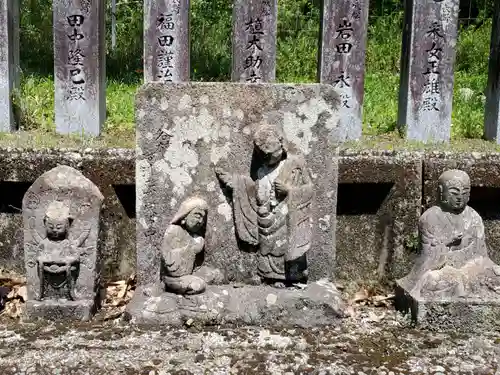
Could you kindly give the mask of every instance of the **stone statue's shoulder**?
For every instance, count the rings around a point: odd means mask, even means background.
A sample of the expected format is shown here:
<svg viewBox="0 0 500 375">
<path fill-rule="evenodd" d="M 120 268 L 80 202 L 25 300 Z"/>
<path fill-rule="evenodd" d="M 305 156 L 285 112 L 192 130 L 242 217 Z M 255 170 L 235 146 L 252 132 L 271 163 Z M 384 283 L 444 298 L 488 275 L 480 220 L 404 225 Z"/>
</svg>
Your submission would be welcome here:
<svg viewBox="0 0 500 375">
<path fill-rule="evenodd" d="M 421 225 L 425 223 L 433 223 L 442 219 L 444 215 L 442 208 L 438 206 L 432 206 L 424 212 L 421 216 L 419 220 Z"/>
<path fill-rule="evenodd" d="M 470 217 L 470 219 L 474 222 L 482 225 L 483 223 L 482 217 L 480 215 L 476 210 L 469 206 L 467 206 L 466 209 L 466 215 Z"/>
</svg>

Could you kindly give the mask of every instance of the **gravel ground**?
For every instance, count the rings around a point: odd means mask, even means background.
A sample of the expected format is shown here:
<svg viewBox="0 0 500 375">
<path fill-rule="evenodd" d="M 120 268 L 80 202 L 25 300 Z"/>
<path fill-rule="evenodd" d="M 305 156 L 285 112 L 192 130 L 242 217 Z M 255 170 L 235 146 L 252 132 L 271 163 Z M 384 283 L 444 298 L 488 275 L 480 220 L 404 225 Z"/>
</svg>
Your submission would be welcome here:
<svg viewBox="0 0 500 375">
<path fill-rule="evenodd" d="M 293 328 L 283 329 L 250 328 L 242 327 L 225 328 L 213 327 L 202 329 L 192 327 L 180 330 L 131 326 L 119 320 L 103 322 L 106 312 L 101 312 L 92 323 L 66 325 L 45 323 L 24 323 L 4 321 L 0 327 L 0 374 L 81 374 L 96 375 L 105 374 L 150 375 L 185 374 L 372 374 L 500 374 L 500 334 L 493 332 L 478 334 L 434 333 L 412 329 L 406 320 L 393 311 L 382 308 L 360 307 L 339 325 L 307 330 Z"/>
</svg>

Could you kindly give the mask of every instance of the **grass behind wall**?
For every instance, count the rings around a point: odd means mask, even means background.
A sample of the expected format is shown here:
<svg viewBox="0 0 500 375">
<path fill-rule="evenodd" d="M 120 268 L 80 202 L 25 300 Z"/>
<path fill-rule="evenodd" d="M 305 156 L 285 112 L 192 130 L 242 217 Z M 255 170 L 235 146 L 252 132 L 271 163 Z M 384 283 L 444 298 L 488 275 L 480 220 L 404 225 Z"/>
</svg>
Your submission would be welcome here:
<svg viewBox="0 0 500 375">
<path fill-rule="evenodd" d="M 134 95 L 142 80 L 142 12 L 138 2 L 135 14 L 131 9 L 118 8 L 118 17 L 130 17 L 129 22 L 118 22 L 117 49 L 107 53 L 108 76 L 107 89 L 107 119 L 102 139 L 87 141 L 74 136 L 67 140 L 54 135 L 54 90 L 50 67 L 45 66 L 51 61 L 46 49 L 37 49 L 22 55 L 23 66 L 22 83 L 19 104 L 21 111 L 21 133 L 16 135 L 0 134 L 0 142 L 10 144 L 59 145 L 62 140 L 72 145 L 76 142 L 90 142 L 93 146 L 108 145 L 134 147 Z M 363 132 L 369 138 L 394 139 L 394 143 L 399 143 L 395 134 L 400 64 L 402 11 L 385 16 L 370 19 L 367 48 Z M 452 137 L 456 141 L 481 138 L 482 134 L 491 26 L 491 21 L 487 19 L 482 24 L 460 29 L 455 70 L 455 87 L 452 120 Z M 278 32 L 277 82 L 316 82 L 316 74 L 319 28 L 319 9 L 307 0 L 280 0 Z M 191 16 L 191 79 L 197 81 L 226 81 L 230 80 L 231 54 L 231 7 L 220 5 L 219 12 L 214 12 L 210 1 L 202 0 L 193 0 Z M 39 32 L 28 24 L 32 19 L 23 19 L 22 44 L 41 43 Z M 44 20 L 45 33 L 51 30 L 50 20 Z M 223 0 L 211 0 L 217 2 L 228 4 Z M 39 64 L 44 64 L 45 69 L 40 69 Z M 33 53 L 41 55 L 33 57 Z"/>
</svg>

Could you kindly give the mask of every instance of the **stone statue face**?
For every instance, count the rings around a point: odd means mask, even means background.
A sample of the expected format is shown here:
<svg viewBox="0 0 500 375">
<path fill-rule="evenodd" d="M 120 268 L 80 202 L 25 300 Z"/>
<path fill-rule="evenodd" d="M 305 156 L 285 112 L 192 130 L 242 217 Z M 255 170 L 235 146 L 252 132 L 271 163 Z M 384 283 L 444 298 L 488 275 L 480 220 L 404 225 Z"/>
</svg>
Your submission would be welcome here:
<svg viewBox="0 0 500 375">
<path fill-rule="evenodd" d="M 447 205 L 451 209 L 455 211 L 459 211 L 465 209 L 469 200 L 470 196 L 470 187 L 456 180 L 453 180 L 448 183 L 442 186 L 442 197 L 443 203 Z"/>
<path fill-rule="evenodd" d="M 264 163 L 269 166 L 273 166 L 282 160 L 284 152 L 283 148 L 282 141 L 276 132 L 263 130 L 256 134 L 255 139 L 255 145 L 258 150 L 261 153 Z"/>
<path fill-rule="evenodd" d="M 57 241 L 65 239 L 69 229 L 70 223 L 69 218 L 54 218 L 46 216 L 44 222 L 48 239 L 55 241 Z"/>
<path fill-rule="evenodd" d="M 184 225 L 186 229 L 190 232 L 194 233 L 198 233 L 203 227 L 205 223 L 206 218 L 206 214 L 205 210 L 199 208 L 195 208 L 185 217 L 184 221 Z"/>
</svg>

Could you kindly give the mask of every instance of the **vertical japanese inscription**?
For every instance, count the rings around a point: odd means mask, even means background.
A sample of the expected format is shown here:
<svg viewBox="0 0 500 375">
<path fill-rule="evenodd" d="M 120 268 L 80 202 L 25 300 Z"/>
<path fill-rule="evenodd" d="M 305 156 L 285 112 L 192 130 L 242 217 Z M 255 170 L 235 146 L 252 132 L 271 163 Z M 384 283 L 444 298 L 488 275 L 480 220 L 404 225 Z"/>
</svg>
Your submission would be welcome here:
<svg viewBox="0 0 500 375">
<path fill-rule="evenodd" d="M 190 68 L 189 61 L 189 0 L 145 0 L 145 48 L 144 73 L 146 82 L 154 81 L 165 82 L 180 82 L 189 81 Z"/>
<path fill-rule="evenodd" d="M 251 83 L 260 83 L 273 81 L 275 77 L 276 53 L 276 16 L 277 4 L 276 0 L 253 0 L 249 1 L 239 0 L 235 0 L 233 11 L 233 60 L 232 81 Z"/>
<path fill-rule="evenodd" d="M 357 139 L 361 136 L 362 122 L 362 111 L 364 88 L 364 70 L 368 15 L 368 0 L 324 0 L 321 27 L 320 56 L 318 70 L 319 82 L 333 85 L 339 94 L 340 100 L 339 106 L 342 113 L 340 121 L 340 127 L 343 132 L 345 140 Z"/>
<path fill-rule="evenodd" d="M 105 66 L 105 47 L 104 28 L 105 2 L 89 0 L 53 0 L 54 24 L 53 30 L 54 34 L 55 104 L 55 120 L 57 133 L 65 134 L 77 132 L 81 134 L 92 135 L 99 135 L 106 116 L 106 102 L 105 91 L 106 87 Z"/>
<path fill-rule="evenodd" d="M 398 125 L 408 139 L 426 142 L 448 141 L 451 133 L 451 121 L 454 75 L 454 65 L 456 52 L 459 0 L 429 0 L 424 2 L 417 1 L 407 2 L 404 31 L 401 64 L 400 96 L 399 102 Z"/>
<path fill-rule="evenodd" d="M 80 14 L 73 14 L 67 17 L 67 23 L 69 31 L 68 35 L 69 43 L 69 47 L 67 59 L 68 61 L 68 74 L 70 81 L 68 85 L 68 91 L 65 96 L 65 100 L 85 100 L 85 84 L 84 61 L 85 57 L 80 46 L 80 41 L 86 38 L 82 30 L 82 26 L 85 21 L 85 16 Z"/>
</svg>

